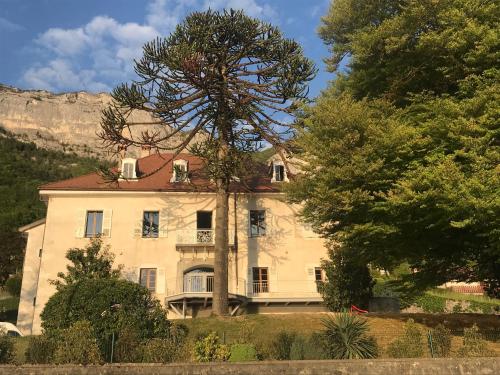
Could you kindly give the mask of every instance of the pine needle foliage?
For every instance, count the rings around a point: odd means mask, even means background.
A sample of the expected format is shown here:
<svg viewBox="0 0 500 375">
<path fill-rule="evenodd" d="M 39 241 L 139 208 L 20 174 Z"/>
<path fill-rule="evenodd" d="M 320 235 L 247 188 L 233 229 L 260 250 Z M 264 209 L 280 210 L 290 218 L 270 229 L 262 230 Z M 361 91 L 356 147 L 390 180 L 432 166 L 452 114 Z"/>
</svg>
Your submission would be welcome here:
<svg viewBox="0 0 500 375">
<path fill-rule="evenodd" d="M 241 11 L 230 10 L 218 11 L 192 12 L 167 38 L 158 38 L 144 45 L 142 58 L 134 62 L 138 80 L 118 86 L 112 93 L 114 101 L 110 107 L 103 111 L 100 135 L 108 149 L 119 152 L 131 146 L 147 146 L 157 152 L 169 152 L 171 156 L 156 170 L 138 177 L 144 178 L 169 164 L 181 152 L 187 149 L 204 159 L 216 196 L 215 241 L 213 312 L 217 315 L 228 315 L 228 204 L 230 182 L 248 168 L 240 168 L 250 153 L 258 151 L 264 141 L 275 147 L 284 160 L 285 142 L 294 132 L 288 122 L 282 120 L 283 116 L 293 116 L 298 101 L 304 101 L 307 96 L 307 83 L 314 77 L 316 70 L 313 63 L 303 55 L 302 48 L 295 41 L 285 38 L 277 28 L 267 23 L 247 16 Z M 147 123 L 136 123 L 130 115 L 135 109 L 153 114 L 154 120 Z M 104 174 L 109 181 L 117 181 L 120 172 Z M 141 126 L 141 132 L 134 131 L 136 126 Z"/>
</svg>

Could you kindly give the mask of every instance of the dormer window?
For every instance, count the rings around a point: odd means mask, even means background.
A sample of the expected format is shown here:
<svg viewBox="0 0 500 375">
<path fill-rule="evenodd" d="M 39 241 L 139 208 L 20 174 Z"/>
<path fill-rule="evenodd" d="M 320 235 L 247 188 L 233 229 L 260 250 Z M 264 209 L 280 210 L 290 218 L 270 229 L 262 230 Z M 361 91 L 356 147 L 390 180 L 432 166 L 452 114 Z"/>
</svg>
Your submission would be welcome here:
<svg viewBox="0 0 500 375">
<path fill-rule="evenodd" d="M 284 181 L 284 176 L 285 170 L 283 165 L 274 165 L 274 175 L 275 181 Z"/>
<path fill-rule="evenodd" d="M 279 182 L 288 181 L 288 180 L 285 167 L 283 163 L 279 161 L 273 161 L 272 164 L 272 177 L 271 182 Z"/>
<path fill-rule="evenodd" d="M 189 181 L 188 178 L 188 162 L 185 160 L 179 159 L 181 160 L 175 160 L 173 163 L 173 173 L 170 182 L 180 182 Z"/>
<path fill-rule="evenodd" d="M 123 179 L 137 179 L 136 170 L 136 159 L 130 158 L 126 158 L 122 160 L 121 177 Z"/>
</svg>

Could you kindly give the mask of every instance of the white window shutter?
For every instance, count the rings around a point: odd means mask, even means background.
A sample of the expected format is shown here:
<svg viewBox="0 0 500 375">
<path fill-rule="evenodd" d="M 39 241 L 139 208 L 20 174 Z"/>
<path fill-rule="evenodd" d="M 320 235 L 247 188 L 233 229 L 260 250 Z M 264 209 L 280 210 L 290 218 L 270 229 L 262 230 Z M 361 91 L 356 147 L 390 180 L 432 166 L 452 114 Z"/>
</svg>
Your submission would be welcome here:
<svg viewBox="0 0 500 375">
<path fill-rule="evenodd" d="M 139 276 L 140 270 L 139 268 L 131 267 L 127 267 L 122 273 L 123 277 L 127 280 L 135 283 L 139 283 Z"/>
<path fill-rule="evenodd" d="M 79 238 L 83 238 L 85 235 L 86 214 L 86 210 L 82 209 L 78 209 L 76 213 L 76 220 L 75 237 Z"/>
<path fill-rule="evenodd" d="M 306 268 L 307 281 L 308 280 L 315 280 L 315 267 L 310 265 L 309 264 Z"/>
<path fill-rule="evenodd" d="M 164 294 L 165 292 L 165 269 L 163 268 L 158 268 L 157 271 L 157 276 L 156 293 L 159 294 Z"/>
<path fill-rule="evenodd" d="M 142 236 L 143 219 L 143 215 L 144 215 L 142 211 L 136 211 L 134 218 L 134 223 L 133 234 L 133 238 L 141 238 Z"/>
<path fill-rule="evenodd" d="M 168 233 L 168 210 L 167 208 L 163 208 L 160 212 L 159 223 L 159 237 L 167 237 Z"/>
<path fill-rule="evenodd" d="M 278 291 L 278 276 L 277 267 L 275 263 L 273 261 L 273 263 L 269 269 L 269 275 L 268 286 L 269 292 L 273 292 Z"/>
<path fill-rule="evenodd" d="M 275 227 L 274 222 L 274 215 L 269 211 L 271 210 L 267 209 L 265 211 L 265 220 L 266 232 L 266 236 L 273 236 L 274 234 Z"/>
<path fill-rule="evenodd" d="M 250 214 L 251 210 L 249 209 L 247 212 L 246 219 L 247 237 L 250 238 L 251 236 L 251 221 Z"/>
<path fill-rule="evenodd" d="M 252 267 L 248 267 L 247 278 L 247 295 L 251 295 L 253 292 L 253 274 Z"/>
<path fill-rule="evenodd" d="M 103 237 L 111 237 L 112 216 L 112 210 L 110 209 L 105 209 L 103 212 L 103 220 L 102 227 L 103 225 L 102 232 Z"/>
</svg>

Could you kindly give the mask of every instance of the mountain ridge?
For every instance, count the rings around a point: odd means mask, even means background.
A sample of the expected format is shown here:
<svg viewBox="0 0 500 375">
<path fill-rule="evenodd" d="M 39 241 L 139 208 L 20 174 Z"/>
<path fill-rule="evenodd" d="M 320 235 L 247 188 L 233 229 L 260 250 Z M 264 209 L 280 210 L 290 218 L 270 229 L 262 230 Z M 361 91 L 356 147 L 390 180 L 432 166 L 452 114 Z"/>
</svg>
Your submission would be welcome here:
<svg viewBox="0 0 500 375">
<path fill-rule="evenodd" d="M 44 90 L 30 90 L 20 89 L 0 83 L 0 126 L 15 136 L 19 141 L 32 142 L 41 148 L 66 152 L 88 157 L 108 158 L 112 153 L 103 147 L 102 141 L 96 134 L 100 130 L 101 112 L 113 101 L 110 93 L 101 93 L 95 94 L 84 91 L 60 93 L 54 93 Z M 150 113 L 143 111 L 135 111 L 130 115 L 130 120 L 136 122 L 150 122 L 155 120 Z M 126 151 L 129 156 L 138 156 L 140 151 L 136 148 L 131 148 Z M 133 129 L 137 134 L 149 127 L 145 125 Z"/>
</svg>

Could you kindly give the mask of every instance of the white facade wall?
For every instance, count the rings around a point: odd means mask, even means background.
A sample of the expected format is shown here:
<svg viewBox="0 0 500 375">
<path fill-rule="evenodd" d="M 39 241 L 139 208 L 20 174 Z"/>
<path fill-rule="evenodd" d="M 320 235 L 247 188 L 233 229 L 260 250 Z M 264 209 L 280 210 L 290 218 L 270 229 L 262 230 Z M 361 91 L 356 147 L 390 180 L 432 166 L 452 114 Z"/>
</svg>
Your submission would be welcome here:
<svg viewBox="0 0 500 375">
<path fill-rule="evenodd" d="M 214 193 L 174 192 L 107 192 L 41 191 L 42 195 L 47 197 L 48 205 L 43 246 L 39 246 L 41 229 L 30 230 L 18 323 L 28 331 L 31 325 L 30 315 L 33 316 L 32 334 L 41 333 L 40 313 L 55 289 L 48 281 L 57 277 L 58 272 L 65 271 L 67 262 L 64 254 L 72 247 L 85 247 L 90 240 L 82 237 L 82 216 L 88 210 L 102 210 L 111 234 L 103 243 L 111 245 L 111 252 L 115 254 L 115 266 L 123 265 L 123 277 L 138 283 L 140 268 L 157 268 L 156 296 L 163 304 L 165 297 L 182 291 L 182 276 L 184 271 L 194 267 L 213 264 L 213 253 L 203 251 L 179 251 L 176 247 L 178 234 L 196 230 L 196 211 L 212 211 L 215 220 L 215 197 Z M 314 267 L 319 267 L 321 261 L 327 254 L 322 240 L 300 223 L 296 216 L 297 208 L 285 203 L 281 193 L 238 194 L 236 201 L 236 217 L 234 195 L 230 199 L 230 233 L 234 233 L 235 220 L 237 224 L 238 246 L 237 253 L 231 252 L 229 267 L 229 293 L 245 294 L 257 300 L 261 298 L 296 298 L 319 297 L 314 279 Z M 160 211 L 160 238 L 141 238 L 142 211 Z M 254 266 L 269 267 L 269 293 L 251 296 L 251 270 Z M 266 213 L 266 236 L 255 238 L 249 238 L 249 213 L 250 209 L 264 209 Z M 33 311 L 33 287 L 35 278 L 39 280 L 35 303 Z M 42 258 L 38 259 L 38 248 L 43 247 Z M 38 278 L 37 260 L 41 266 Z"/>
<path fill-rule="evenodd" d="M 23 274 L 21 291 L 17 321 L 17 327 L 24 335 L 28 335 L 32 334 L 32 325 L 34 314 L 35 299 L 37 292 L 38 280 L 41 258 L 41 251 L 43 244 L 43 240 L 45 225 L 41 224 L 30 229 L 26 230 L 28 237 L 25 254 L 23 269 Z"/>
</svg>

